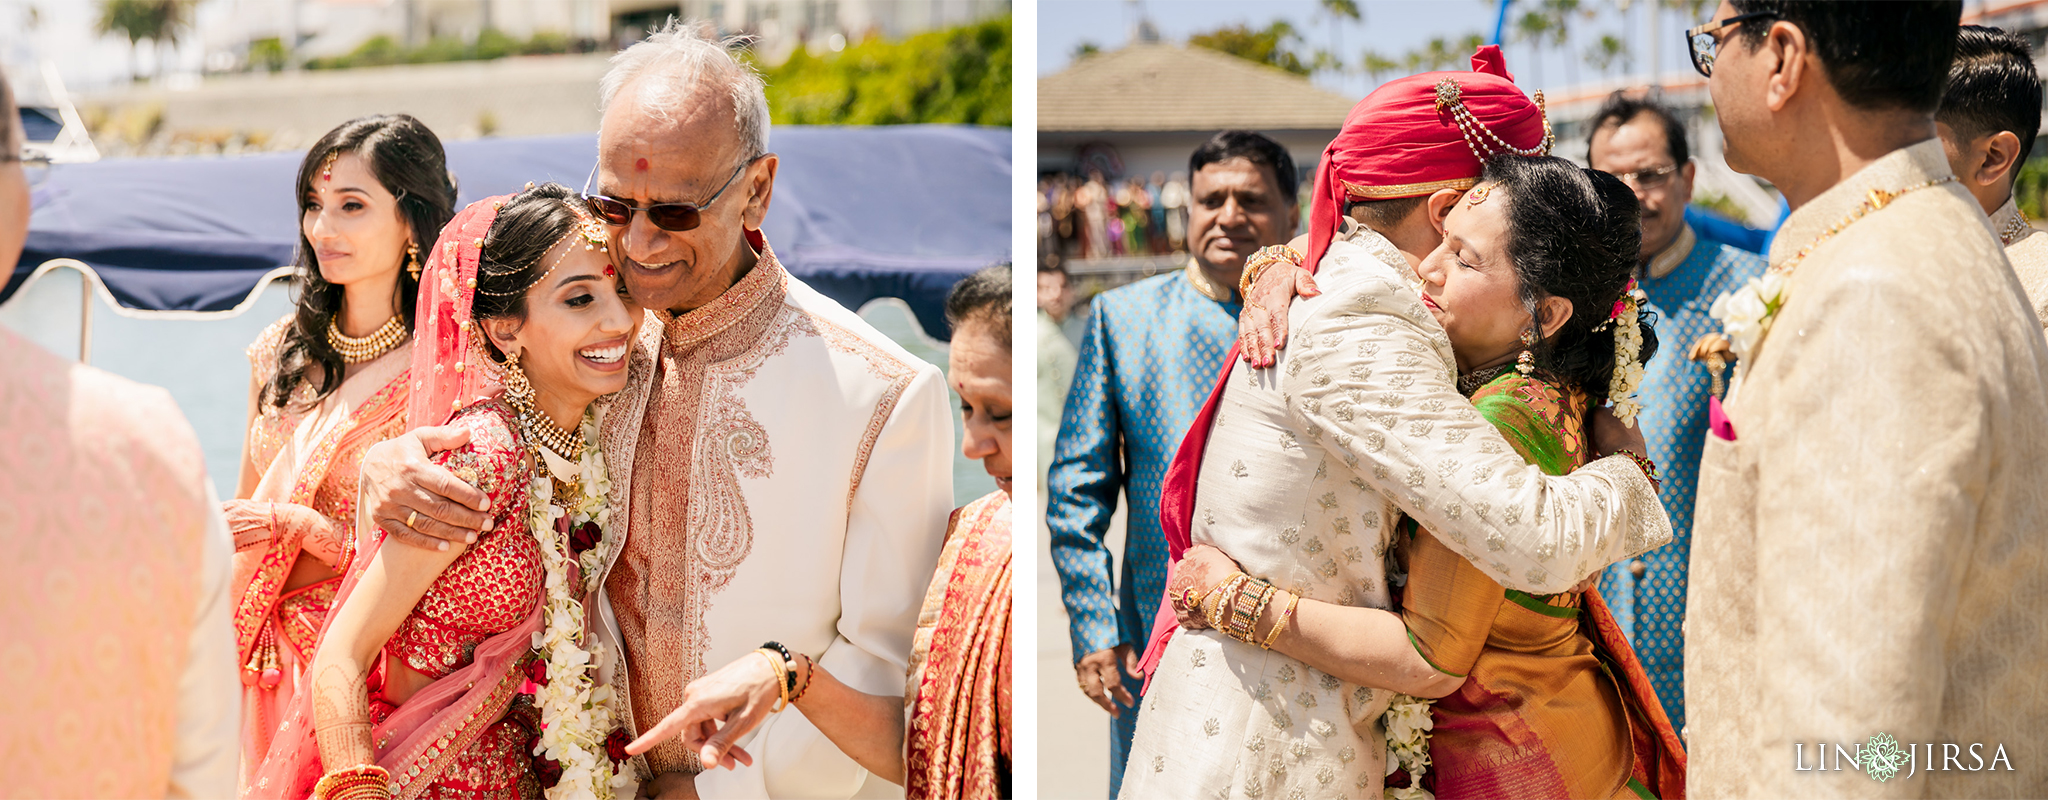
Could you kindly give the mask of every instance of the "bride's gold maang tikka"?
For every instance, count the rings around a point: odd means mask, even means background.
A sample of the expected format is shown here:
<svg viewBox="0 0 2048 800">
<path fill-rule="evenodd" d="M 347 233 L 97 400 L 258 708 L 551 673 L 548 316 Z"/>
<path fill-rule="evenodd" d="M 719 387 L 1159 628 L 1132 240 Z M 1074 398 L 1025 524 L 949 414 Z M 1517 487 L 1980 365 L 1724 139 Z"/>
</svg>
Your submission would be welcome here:
<svg viewBox="0 0 2048 800">
<path fill-rule="evenodd" d="M 569 209 L 576 219 L 560 241 L 570 244 L 553 261 L 548 268 L 531 282 L 515 291 L 503 292 L 489 292 L 478 288 L 477 293 L 492 296 L 507 296 L 524 293 L 545 280 L 575 248 L 572 237 L 580 237 L 583 241 L 583 250 L 608 253 L 608 238 L 606 228 L 575 203 L 564 201 L 564 206 Z"/>
</svg>

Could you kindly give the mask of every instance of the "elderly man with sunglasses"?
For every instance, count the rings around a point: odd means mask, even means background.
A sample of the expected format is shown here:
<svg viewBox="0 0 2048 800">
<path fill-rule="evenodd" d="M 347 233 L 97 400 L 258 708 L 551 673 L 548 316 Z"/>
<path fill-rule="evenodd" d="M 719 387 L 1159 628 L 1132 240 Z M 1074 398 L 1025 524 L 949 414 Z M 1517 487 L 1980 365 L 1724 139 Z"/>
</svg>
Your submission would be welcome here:
<svg viewBox="0 0 2048 800">
<path fill-rule="evenodd" d="M 1714 299 L 1762 275 L 1766 264 L 1759 256 L 1707 237 L 1687 223 L 1684 213 L 1692 195 L 1695 171 L 1685 126 L 1670 110 L 1652 101 L 1615 92 L 1594 117 L 1588 144 L 1590 166 L 1615 175 L 1631 188 L 1640 203 L 1642 238 L 1638 284 L 1647 297 L 1644 309 L 1654 314 L 1659 340 L 1666 343 L 1645 366 L 1639 390 L 1643 408 L 1638 420 L 1652 459 L 1664 473 L 1659 498 L 1672 520 L 1672 543 L 1608 568 L 1601 581 L 1601 592 L 1633 646 L 1674 727 L 1685 726 L 1683 664 L 1688 556 L 1699 462 L 1707 430 L 1709 394 L 1714 378 L 1706 367 L 1688 358 L 1685 346 L 1722 328 L 1707 312 Z"/>
<path fill-rule="evenodd" d="M 1937 136 L 1936 113 L 1956 50 L 1961 2 L 1826 2 L 1731 0 L 1692 38 L 1735 169 L 1770 180 L 1793 209 L 1771 244 L 1769 281 L 1716 304 L 1742 359 L 1721 418 L 1712 421 L 1700 469 L 1687 617 L 1688 795 L 1695 797 L 2048 797 L 2048 669 L 2048 375 L 2048 344 L 1978 201 L 1960 184 Z M 1851 764 L 1815 758 L 1824 746 Z"/>
<path fill-rule="evenodd" d="M 936 564 L 951 506 L 952 425 L 941 373 L 782 269 L 760 228 L 774 187 L 778 158 L 767 150 L 769 116 L 760 77 L 736 57 L 737 42 L 704 38 L 695 25 L 673 23 L 618 55 L 604 80 L 598 163 L 585 194 L 591 212 L 610 225 L 614 258 L 632 294 L 650 315 L 630 349 L 629 383 L 604 409 L 600 437 L 611 478 L 611 536 L 624 538 L 591 605 L 600 677 L 618 694 L 612 704 L 628 740 L 681 704 L 686 688 L 711 666 L 734 662 L 774 639 L 790 660 L 806 654 L 859 691 L 900 695 L 923 593 Z M 709 769 L 678 740 L 631 759 L 647 795 L 658 797 L 850 797 L 866 776 L 801 714 L 777 714 L 739 743 L 752 756 L 735 769 Z M 483 496 L 432 465 L 426 453 L 458 444 L 447 432 L 429 429 L 381 445 L 364 460 L 365 510 L 378 525 L 412 544 L 462 546 L 488 518 L 476 509 Z"/>
</svg>

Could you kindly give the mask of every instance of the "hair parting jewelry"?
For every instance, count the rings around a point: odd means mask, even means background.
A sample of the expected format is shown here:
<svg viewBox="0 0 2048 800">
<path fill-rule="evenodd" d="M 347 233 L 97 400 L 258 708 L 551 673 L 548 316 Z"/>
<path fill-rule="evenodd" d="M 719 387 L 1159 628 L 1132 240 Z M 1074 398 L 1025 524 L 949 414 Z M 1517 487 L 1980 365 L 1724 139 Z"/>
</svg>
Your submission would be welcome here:
<svg viewBox="0 0 2048 800">
<path fill-rule="evenodd" d="M 389 352 L 403 342 L 410 334 L 402 314 L 395 314 L 368 337 L 357 338 L 347 336 L 341 332 L 335 319 L 330 319 L 327 331 L 328 342 L 341 356 L 345 364 L 353 364 L 367 362 Z"/>
<path fill-rule="evenodd" d="M 340 149 L 330 150 L 324 158 L 319 169 L 322 180 L 332 181 L 332 168 L 342 151 Z"/>
<path fill-rule="evenodd" d="M 508 296 L 522 294 L 543 282 L 575 249 L 574 238 L 582 238 L 584 250 L 608 253 L 608 240 L 605 227 L 591 216 L 587 211 L 565 200 L 563 204 L 577 219 L 556 246 L 563 246 L 562 253 L 553 260 L 545 271 L 523 287 L 513 291 L 493 292 L 478 289 L 477 293 L 489 296 Z M 484 243 L 479 239 L 480 258 Z M 611 274 L 608 266 L 607 275 Z"/>
<path fill-rule="evenodd" d="M 1466 202 L 1472 206 L 1476 206 L 1484 202 L 1488 197 L 1493 187 L 1493 184 L 1480 184 L 1469 190 L 1466 195 Z"/>
</svg>

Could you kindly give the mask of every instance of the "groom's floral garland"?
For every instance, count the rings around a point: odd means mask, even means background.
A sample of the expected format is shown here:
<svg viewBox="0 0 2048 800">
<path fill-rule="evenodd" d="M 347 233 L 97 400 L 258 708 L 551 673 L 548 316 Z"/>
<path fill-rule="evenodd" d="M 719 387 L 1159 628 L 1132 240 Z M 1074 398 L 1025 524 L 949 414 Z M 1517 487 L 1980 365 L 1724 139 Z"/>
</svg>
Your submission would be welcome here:
<svg viewBox="0 0 2048 800">
<path fill-rule="evenodd" d="M 547 800 L 609 800 L 636 796 L 637 782 L 632 769 L 623 765 L 624 736 L 612 707 L 617 697 L 610 686 L 594 686 L 593 676 L 595 649 L 583 647 L 585 613 L 581 598 L 592 592 L 617 541 L 608 525 L 610 485 L 600 444 L 599 421 L 595 411 L 588 411 L 580 424 L 585 445 L 580 455 L 577 495 L 566 510 L 554 503 L 554 481 L 539 447 L 535 446 L 536 473 L 530 488 L 530 529 L 540 545 L 546 589 L 543 629 L 533 634 L 533 646 L 540 656 L 531 675 L 543 728 L 534 754 L 543 774 Z M 577 566 L 580 579 L 572 582 L 571 565 Z"/>
<path fill-rule="evenodd" d="M 1402 787 L 1387 786 L 1383 788 L 1383 800 L 1434 800 L 1433 795 L 1420 785 L 1431 763 L 1428 740 L 1433 724 L 1430 708 L 1434 701 L 1396 693 L 1382 717 L 1387 739 L 1386 774 L 1392 776 L 1396 770 L 1405 771 L 1409 785 Z"/>
</svg>

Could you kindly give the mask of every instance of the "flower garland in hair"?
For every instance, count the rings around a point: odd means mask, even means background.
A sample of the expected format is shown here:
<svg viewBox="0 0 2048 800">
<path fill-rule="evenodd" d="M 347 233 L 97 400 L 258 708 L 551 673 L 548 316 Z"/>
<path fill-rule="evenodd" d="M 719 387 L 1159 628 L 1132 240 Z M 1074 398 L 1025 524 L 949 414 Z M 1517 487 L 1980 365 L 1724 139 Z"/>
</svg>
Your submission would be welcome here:
<svg viewBox="0 0 2048 800">
<path fill-rule="evenodd" d="M 1434 701 L 1402 694 L 1395 694 L 1383 716 L 1387 744 L 1386 773 L 1390 777 L 1397 769 L 1406 773 L 1409 785 L 1402 787 L 1383 786 L 1383 800 L 1433 800 L 1433 795 L 1421 786 L 1422 779 L 1431 763 L 1428 739 L 1433 723 L 1430 710 Z"/>
<path fill-rule="evenodd" d="M 1643 341 L 1640 328 L 1640 309 L 1647 296 L 1639 287 L 1635 279 L 1631 278 L 1622 295 L 1614 305 L 1609 318 L 1594 329 L 1596 333 L 1613 325 L 1616 343 L 1614 367 L 1610 376 L 1609 399 L 1616 417 L 1629 426 L 1633 426 L 1641 408 L 1636 393 L 1644 378 L 1644 370 L 1640 357 Z"/>
<path fill-rule="evenodd" d="M 581 598 L 595 590 L 598 578 L 616 542 L 609 524 L 609 479 L 600 445 L 600 420 L 595 410 L 587 411 L 580 425 L 584 439 L 574 497 L 565 508 L 554 503 L 554 480 L 538 445 L 533 445 L 536 474 L 531 484 L 530 527 L 540 546 L 546 588 L 543 629 L 533 634 L 533 645 L 546 671 L 532 677 L 543 727 L 534 753 L 543 773 L 547 800 L 609 800 L 634 797 L 638 780 L 624 763 L 622 734 L 613 706 L 617 696 L 610 686 L 594 686 L 593 673 L 602 654 L 583 645 L 585 611 Z"/>
</svg>

